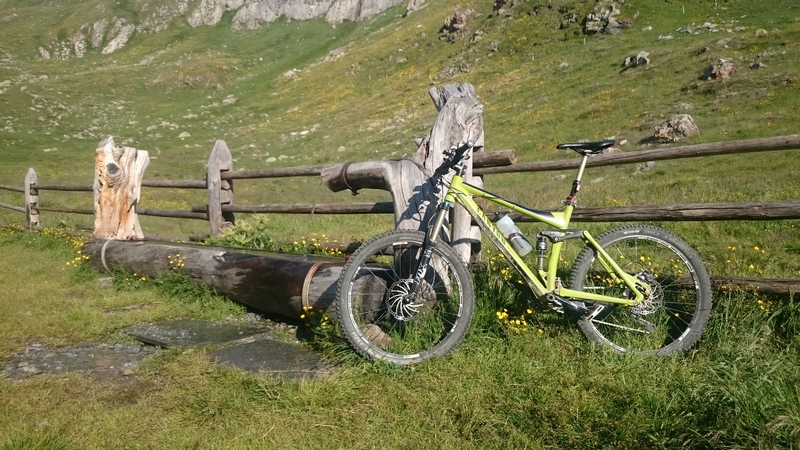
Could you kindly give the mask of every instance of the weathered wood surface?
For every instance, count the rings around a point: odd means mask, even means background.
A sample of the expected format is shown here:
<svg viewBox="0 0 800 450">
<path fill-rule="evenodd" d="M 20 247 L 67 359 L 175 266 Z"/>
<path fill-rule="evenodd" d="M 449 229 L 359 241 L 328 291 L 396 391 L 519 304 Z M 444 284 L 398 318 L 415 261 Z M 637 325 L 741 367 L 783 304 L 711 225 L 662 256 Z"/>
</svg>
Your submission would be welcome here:
<svg viewBox="0 0 800 450">
<path fill-rule="evenodd" d="M 46 190 L 56 191 L 75 192 L 91 192 L 94 190 L 94 186 L 76 185 L 37 185 L 38 189 L 43 191 Z"/>
<path fill-rule="evenodd" d="M 312 166 L 302 166 L 281 168 L 234 170 L 222 173 L 221 178 L 224 180 L 247 179 L 276 178 L 306 176 L 317 176 L 322 175 L 323 171 L 332 166 L 330 165 L 314 165 Z M 517 158 L 515 149 L 507 149 L 488 152 L 478 152 L 473 155 L 473 167 L 478 168 L 488 167 L 507 166 L 515 163 Z M 348 188 L 344 186 L 333 192 L 337 192 Z M 332 167 L 341 167 L 340 163 Z"/>
<path fill-rule="evenodd" d="M 756 220 L 779 219 L 795 219 L 800 218 L 800 200 L 785 200 L 787 201 L 697 204 L 661 205 L 654 206 L 620 207 L 611 209 L 603 208 L 576 208 L 573 213 L 573 220 L 589 222 L 638 221 L 692 221 L 715 220 Z"/>
<path fill-rule="evenodd" d="M 128 147 L 118 147 L 110 135 L 99 142 L 95 155 L 94 207 L 95 213 L 94 238 L 105 239 L 143 239 L 144 236 L 136 214 L 135 208 L 140 198 L 142 177 L 149 162 L 148 152 Z"/>
<path fill-rule="evenodd" d="M 638 163 L 650 161 L 665 160 L 739 153 L 760 152 L 793 149 L 800 149 L 800 134 L 736 141 L 729 141 L 690 145 L 685 146 L 599 155 L 588 158 L 587 167 L 594 167 Z M 580 162 L 579 158 L 566 160 L 518 163 L 509 167 L 497 167 L 481 169 L 475 173 L 480 175 L 503 173 L 545 171 L 549 171 L 578 168 Z"/>
<path fill-rule="evenodd" d="M 26 208 L 10 204 L 4 202 L 0 202 L 0 207 L 4 208 L 23 213 L 26 213 Z"/>
<path fill-rule="evenodd" d="M 36 173 L 33 168 L 29 168 L 24 181 L 24 195 L 26 219 L 26 228 L 31 229 L 40 226 L 39 204 L 38 183 L 38 178 Z"/>
<path fill-rule="evenodd" d="M 224 228 L 234 223 L 235 219 L 232 213 L 222 211 L 222 206 L 232 204 L 234 201 L 233 184 L 232 180 L 222 180 L 221 175 L 232 170 L 233 163 L 231 154 L 229 149 L 224 141 L 218 139 L 214 146 L 208 161 L 207 183 L 208 195 L 208 217 L 212 236 L 219 236 Z"/>
<path fill-rule="evenodd" d="M 67 208 L 45 207 L 39 206 L 38 209 L 40 211 L 51 212 L 55 212 L 75 214 L 90 215 L 94 215 L 96 211 L 92 209 L 72 208 Z"/>
<path fill-rule="evenodd" d="M 144 216 L 164 217 L 173 218 L 208 220 L 207 206 L 204 205 L 206 212 L 198 212 L 178 210 L 167 210 L 157 209 L 137 208 L 137 214 Z"/>
<path fill-rule="evenodd" d="M 750 292 L 756 292 L 762 294 L 795 294 L 800 293 L 800 279 L 772 279 L 750 278 L 738 278 L 718 276 L 711 276 L 712 285 L 716 288 L 731 291 L 735 291 L 740 290 Z"/>
<path fill-rule="evenodd" d="M 472 84 L 448 85 L 438 89 L 432 88 L 429 93 L 439 113 L 433 128 L 421 142 L 414 157 L 408 160 L 360 162 L 329 166 L 323 169 L 322 176 L 323 183 L 331 190 L 349 189 L 355 192 L 359 189 L 368 188 L 387 190 L 391 193 L 394 209 L 396 229 L 421 229 L 428 223 L 434 212 L 428 205 L 437 203 L 437 193 L 427 179 L 442 162 L 444 151 L 459 143 L 470 141 L 474 143 L 476 153 L 484 146 L 482 105 L 478 102 Z M 464 261 L 469 261 L 472 248 L 479 240 L 479 234 L 472 230 L 470 218 L 465 211 L 455 210 L 452 227 L 452 244 Z M 472 177 L 472 158 L 466 164 L 465 180 L 481 186 L 481 181 Z"/>
<path fill-rule="evenodd" d="M 277 204 L 255 205 L 223 205 L 222 209 L 223 211 L 247 213 L 272 213 L 295 214 L 393 214 L 394 208 L 392 202 L 376 202 L 374 203 L 330 204 Z M 207 205 L 194 205 L 192 208 L 192 213 L 204 213 L 208 211 Z"/>
<path fill-rule="evenodd" d="M 785 201 L 694 204 L 652 205 L 621 207 L 578 207 L 573 213 L 571 222 L 598 222 L 669 221 L 739 220 L 800 219 L 800 200 L 787 200 Z M 319 214 L 394 214 L 393 202 L 366 202 L 346 204 L 279 204 L 257 205 L 223 205 L 223 211 L 247 213 Z M 207 212 L 207 205 L 194 205 L 192 209 L 192 218 L 203 218 L 195 215 Z M 523 222 L 534 220 L 515 212 L 506 212 L 513 220 Z"/>
<path fill-rule="evenodd" d="M 196 282 L 210 287 L 235 302 L 249 307 L 260 312 L 297 320 L 304 311 L 304 306 L 324 311 L 329 311 L 335 298 L 337 282 L 344 263 L 343 259 L 283 253 L 147 241 L 90 240 L 84 244 L 82 253 L 87 256 L 90 265 L 98 271 L 123 270 L 141 277 L 152 277 L 167 274 L 176 268 Z"/>
<path fill-rule="evenodd" d="M 207 189 L 207 182 L 202 180 L 142 180 L 142 187 L 163 188 L 195 189 Z"/>
<path fill-rule="evenodd" d="M 627 207 L 579 207 L 574 210 L 571 218 L 572 222 L 623 222 L 646 221 L 694 221 L 717 220 L 763 220 L 786 219 L 800 219 L 800 200 L 786 200 L 785 201 L 757 202 L 717 203 L 635 206 Z M 524 222 L 534 220 L 515 212 L 509 213 L 513 220 Z"/>
</svg>

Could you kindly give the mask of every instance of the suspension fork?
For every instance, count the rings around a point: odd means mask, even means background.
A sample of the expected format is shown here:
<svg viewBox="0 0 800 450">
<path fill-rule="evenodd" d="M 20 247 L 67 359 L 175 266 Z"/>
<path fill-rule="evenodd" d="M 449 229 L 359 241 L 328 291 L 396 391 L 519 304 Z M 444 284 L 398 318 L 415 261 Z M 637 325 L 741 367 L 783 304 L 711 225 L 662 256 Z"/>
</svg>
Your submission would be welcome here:
<svg viewBox="0 0 800 450">
<path fill-rule="evenodd" d="M 444 200 L 438 207 L 432 222 L 432 226 L 428 228 L 422 248 L 422 254 L 418 261 L 417 267 L 414 268 L 413 273 L 412 283 L 409 289 L 408 299 L 414 298 L 417 290 L 422 283 L 430 263 L 434 249 L 440 237 L 445 221 L 454 205 L 451 201 Z"/>
</svg>

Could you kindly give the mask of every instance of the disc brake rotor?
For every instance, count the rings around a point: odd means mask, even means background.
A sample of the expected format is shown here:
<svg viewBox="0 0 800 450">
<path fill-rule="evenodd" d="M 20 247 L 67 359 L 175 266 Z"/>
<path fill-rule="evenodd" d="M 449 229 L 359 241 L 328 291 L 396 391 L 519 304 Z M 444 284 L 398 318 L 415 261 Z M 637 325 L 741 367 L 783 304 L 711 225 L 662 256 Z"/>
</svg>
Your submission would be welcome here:
<svg viewBox="0 0 800 450">
<path fill-rule="evenodd" d="M 664 294 L 663 287 L 650 272 L 642 272 L 637 277 L 650 285 L 650 292 L 644 294 L 644 300 L 639 304 L 632 307 L 631 312 L 636 315 L 647 315 L 652 314 L 659 310 L 663 305 Z"/>
<path fill-rule="evenodd" d="M 410 294 L 413 279 L 403 279 L 395 282 L 390 288 L 387 301 L 388 310 L 393 317 L 400 321 L 407 321 L 412 319 L 420 312 L 427 302 L 435 299 L 435 292 L 428 282 L 422 281 L 413 297 Z"/>
</svg>

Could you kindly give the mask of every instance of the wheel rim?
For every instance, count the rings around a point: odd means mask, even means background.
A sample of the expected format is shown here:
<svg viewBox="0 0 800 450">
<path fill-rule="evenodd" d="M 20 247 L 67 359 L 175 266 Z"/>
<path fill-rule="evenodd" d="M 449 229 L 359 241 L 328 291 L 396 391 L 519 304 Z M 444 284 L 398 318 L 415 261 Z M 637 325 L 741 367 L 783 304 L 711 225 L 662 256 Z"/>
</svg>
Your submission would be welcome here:
<svg viewBox="0 0 800 450">
<path fill-rule="evenodd" d="M 349 318 L 365 352 L 375 358 L 392 360 L 423 359 L 426 354 L 434 353 L 456 326 L 461 317 L 463 302 L 462 293 L 459 288 L 462 282 L 449 262 L 435 252 L 431 263 L 435 270 L 429 268 L 413 296 L 409 294 L 412 284 L 411 274 L 416 268 L 414 264 L 420 252 L 421 243 L 411 242 L 397 242 L 370 255 L 365 262 L 356 268 L 356 274 L 346 289 L 351 305 Z"/>
<path fill-rule="evenodd" d="M 691 332 L 700 303 L 700 289 L 696 273 L 686 256 L 678 249 L 666 241 L 654 237 L 639 236 L 635 238 L 616 240 L 603 248 L 625 271 L 651 284 L 651 289 L 641 304 L 632 307 L 603 305 L 598 305 L 601 310 L 585 322 L 589 325 L 600 340 L 620 352 L 666 352 L 670 348 L 681 345 L 684 338 Z M 630 290 L 609 274 L 595 257 L 583 281 L 583 290 L 607 295 L 632 298 Z"/>
</svg>

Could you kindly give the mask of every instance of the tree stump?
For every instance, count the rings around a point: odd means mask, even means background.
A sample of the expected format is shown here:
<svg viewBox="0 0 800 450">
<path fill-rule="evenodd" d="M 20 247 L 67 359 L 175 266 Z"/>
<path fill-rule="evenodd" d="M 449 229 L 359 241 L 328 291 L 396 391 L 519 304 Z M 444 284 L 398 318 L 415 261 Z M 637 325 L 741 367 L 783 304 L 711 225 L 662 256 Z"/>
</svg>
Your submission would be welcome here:
<svg viewBox="0 0 800 450">
<path fill-rule="evenodd" d="M 140 199 L 142 178 L 149 161 L 148 152 L 128 147 L 116 146 L 112 137 L 107 135 L 99 144 L 95 156 L 94 205 L 95 215 L 94 238 L 109 239 L 142 240 L 144 236 L 135 209 Z"/>
<path fill-rule="evenodd" d="M 325 167 L 322 172 L 322 182 L 334 192 L 348 189 L 355 192 L 359 189 L 368 188 L 387 190 L 391 193 L 395 214 L 395 229 L 423 229 L 435 212 L 427 206 L 438 201 L 434 187 L 428 179 L 442 162 L 444 151 L 461 142 L 472 141 L 476 148 L 472 151 L 481 151 L 484 141 L 482 106 L 477 100 L 473 86 L 469 84 L 457 85 L 447 85 L 439 89 L 433 88 L 428 92 L 439 112 L 435 125 L 428 134 L 419 144 L 417 151 L 413 159 L 348 163 Z M 454 217 L 451 243 L 465 262 L 469 261 L 473 246 L 480 242 L 479 233 L 472 230 L 470 217 L 463 209 L 457 207 Z M 472 176 L 472 160 L 467 160 L 465 178 L 468 183 L 481 186 L 481 180 Z"/>
</svg>

